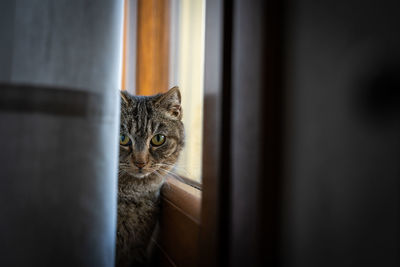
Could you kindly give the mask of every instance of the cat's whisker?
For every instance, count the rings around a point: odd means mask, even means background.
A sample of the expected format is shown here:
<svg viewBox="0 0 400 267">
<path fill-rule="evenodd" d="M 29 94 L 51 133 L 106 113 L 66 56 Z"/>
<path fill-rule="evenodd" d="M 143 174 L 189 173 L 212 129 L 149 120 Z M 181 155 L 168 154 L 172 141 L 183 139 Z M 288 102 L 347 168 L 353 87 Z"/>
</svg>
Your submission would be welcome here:
<svg viewBox="0 0 400 267">
<path fill-rule="evenodd" d="M 155 165 L 158 166 L 164 166 L 171 167 L 172 171 L 173 170 L 181 171 L 185 173 L 185 175 L 190 176 L 190 174 L 185 168 L 177 166 L 178 165 L 168 164 L 163 163 L 159 163 Z"/>
<path fill-rule="evenodd" d="M 176 166 L 175 165 L 173 169 L 175 170 L 184 172 L 186 176 L 190 176 L 190 173 L 185 169 L 181 167 Z"/>
<path fill-rule="evenodd" d="M 163 183 L 165 180 L 165 176 L 162 175 L 157 171 L 152 172 L 162 179 Z"/>
<path fill-rule="evenodd" d="M 155 174 L 163 179 L 164 182 L 166 177 L 165 176 L 165 175 L 160 174 L 158 170 L 154 172 L 156 173 Z M 163 186 L 168 187 L 166 188 L 170 189 L 170 185 L 168 183 L 164 183 Z"/>
<path fill-rule="evenodd" d="M 187 176 L 190 176 L 189 172 L 185 170 L 185 169 L 181 167 L 177 167 L 176 165 L 160 163 L 156 164 L 156 166 L 162 167 L 166 166 L 168 167 L 172 167 L 172 169 L 170 170 L 161 169 L 167 172 L 169 173 L 167 174 L 172 174 L 173 177 L 182 182 L 184 182 L 180 176 L 175 172 L 172 170 L 180 170 L 184 172 Z"/>
<path fill-rule="evenodd" d="M 166 175 L 168 175 L 173 178 L 174 178 L 179 181 L 183 183 L 185 183 L 185 181 L 177 174 L 171 171 L 163 169 L 160 169 L 160 171 L 162 171 L 166 173 Z"/>
<path fill-rule="evenodd" d="M 159 167 L 164 167 L 171 168 L 174 166 L 172 165 L 158 163 L 156 164 L 154 164 L 154 166 Z"/>
</svg>

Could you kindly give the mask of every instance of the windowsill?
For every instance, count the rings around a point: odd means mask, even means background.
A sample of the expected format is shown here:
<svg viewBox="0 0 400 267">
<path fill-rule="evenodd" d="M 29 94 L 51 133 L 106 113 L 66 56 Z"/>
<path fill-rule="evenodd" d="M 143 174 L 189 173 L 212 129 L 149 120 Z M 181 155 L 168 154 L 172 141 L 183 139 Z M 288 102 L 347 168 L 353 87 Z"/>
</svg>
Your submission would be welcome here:
<svg viewBox="0 0 400 267">
<path fill-rule="evenodd" d="M 191 218 L 199 224 L 200 224 L 201 204 L 201 191 L 193 186 L 186 184 L 173 178 L 167 178 L 167 184 L 163 187 L 162 194 L 164 201 L 168 201 L 175 205 L 179 209 L 187 216 Z"/>
<path fill-rule="evenodd" d="M 168 178 L 166 183 L 163 188 L 161 194 L 161 211 L 159 229 L 159 234 L 155 242 L 158 256 L 159 266 L 193 266 L 197 265 L 198 259 L 198 250 L 200 226 L 201 204 L 201 191 L 198 189 L 172 178 Z"/>
</svg>

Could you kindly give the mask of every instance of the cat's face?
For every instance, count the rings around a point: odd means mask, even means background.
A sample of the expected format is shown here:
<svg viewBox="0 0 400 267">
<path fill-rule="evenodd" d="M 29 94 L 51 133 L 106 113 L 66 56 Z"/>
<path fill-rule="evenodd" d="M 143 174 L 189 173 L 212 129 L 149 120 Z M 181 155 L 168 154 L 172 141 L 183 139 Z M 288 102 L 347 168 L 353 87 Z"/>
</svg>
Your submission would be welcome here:
<svg viewBox="0 0 400 267">
<path fill-rule="evenodd" d="M 169 171 L 176 162 L 184 144 L 184 130 L 182 121 L 181 98 L 178 87 L 174 87 L 166 93 L 154 96 L 147 97 L 139 96 L 132 96 L 125 92 L 121 92 L 121 115 L 120 138 L 119 171 L 129 174 L 133 178 L 140 179 L 144 178 L 153 173 L 156 175 L 165 175 L 165 170 Z"/>
</svg>

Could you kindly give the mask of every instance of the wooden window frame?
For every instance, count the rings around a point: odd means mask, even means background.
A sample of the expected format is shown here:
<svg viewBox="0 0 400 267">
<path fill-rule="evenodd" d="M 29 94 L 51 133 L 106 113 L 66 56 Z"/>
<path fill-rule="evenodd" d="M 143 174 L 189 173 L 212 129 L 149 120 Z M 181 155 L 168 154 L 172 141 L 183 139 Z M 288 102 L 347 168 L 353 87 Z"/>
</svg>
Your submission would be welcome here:
<svg viewBox="0 0 400 267">
<path fill-rule="evenodd" d="M 197 266 L 199 258 L 199 243 L 201 224 L 201 192 L 200 190 L 174 178 L 170 177 L 165 184 L 161 193 L 161 212 L 158 232 L 153 241 L 155 245 L 155 256 L 158 266 Z"/>
</svg>

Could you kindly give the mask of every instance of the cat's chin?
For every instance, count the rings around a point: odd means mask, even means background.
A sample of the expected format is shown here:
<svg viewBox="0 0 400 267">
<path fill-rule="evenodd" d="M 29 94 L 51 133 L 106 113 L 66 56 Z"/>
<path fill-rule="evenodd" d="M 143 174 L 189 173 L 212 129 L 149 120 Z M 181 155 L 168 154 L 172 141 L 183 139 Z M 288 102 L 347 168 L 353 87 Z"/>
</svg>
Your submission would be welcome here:
<svg viewBox="0 0 400 267">
<path fill-rule="evenodd" d="M 136 173 L 132 174 L 133 177 L 137 179 L 143 179 L 149 176 L 151 174 L 149 173 Z"/>
<path fill-rule="evenodd" d="M 135 173 L 131 173 L 132 176 L 136 179 L 143 179 L 147 177 L 151 174 L 150 172 L 146 173 L 141 172 L 137 172 Z"/>
</svg>

